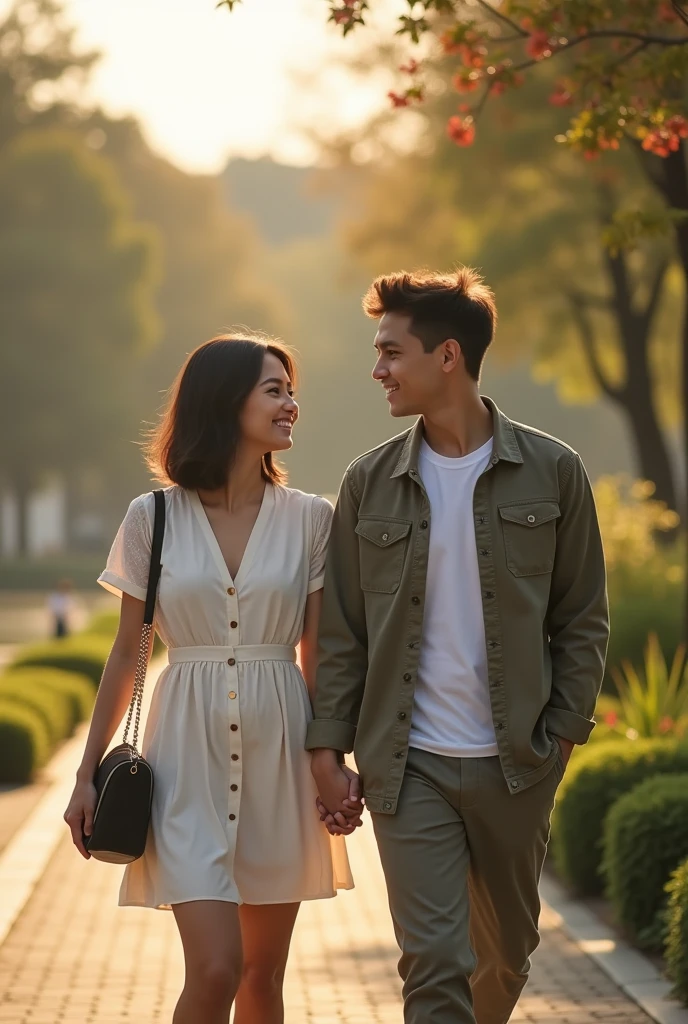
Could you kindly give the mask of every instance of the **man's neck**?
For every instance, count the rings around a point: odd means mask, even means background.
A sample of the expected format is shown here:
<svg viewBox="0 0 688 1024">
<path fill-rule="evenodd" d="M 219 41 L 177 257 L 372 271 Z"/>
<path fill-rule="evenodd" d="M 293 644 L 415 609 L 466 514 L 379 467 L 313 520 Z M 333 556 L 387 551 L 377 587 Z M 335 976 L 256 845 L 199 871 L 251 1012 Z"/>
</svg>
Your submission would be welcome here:
<svg viewBox="0 0 688 1024">
<path fill-rule="evenodd" d="M 476 389 L 463 397 L 460 402 L 434 410 L 431 415 L 422 415 L 425 440 L 437 454 L 450 458 L 458 458 L 468 455 L 485 445 L 493 435 L 492 415 Z"/>
</svg>

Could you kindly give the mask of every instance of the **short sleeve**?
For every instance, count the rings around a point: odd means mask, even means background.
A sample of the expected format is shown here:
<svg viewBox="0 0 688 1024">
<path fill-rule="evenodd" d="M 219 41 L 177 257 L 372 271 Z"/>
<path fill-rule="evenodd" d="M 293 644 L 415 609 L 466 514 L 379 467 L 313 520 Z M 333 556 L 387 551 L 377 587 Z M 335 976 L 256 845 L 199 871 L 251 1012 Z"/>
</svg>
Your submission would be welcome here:
<svg viewBox="0 0 688 1024">
<path fill-rule="evenodd" d="M 132 501 L 114 540 L 105 569 L 98 578 L 98 582 L 107 590 L 119 597 L 124 593 L 143 601 L 146 597 L 150 560 L 154 498 L 150 493 L 139 496 Z"/>
<path fill-rule="evenodd" d="M 325 564 L 329 537 L 333 515 L 333 507 L 327 499 L 315 495 L 312 503 L 311 512 L 312 519 L 311 542 L 308 593 L 309 595 L 323 588 L 325 575 Z"/>
</svg>

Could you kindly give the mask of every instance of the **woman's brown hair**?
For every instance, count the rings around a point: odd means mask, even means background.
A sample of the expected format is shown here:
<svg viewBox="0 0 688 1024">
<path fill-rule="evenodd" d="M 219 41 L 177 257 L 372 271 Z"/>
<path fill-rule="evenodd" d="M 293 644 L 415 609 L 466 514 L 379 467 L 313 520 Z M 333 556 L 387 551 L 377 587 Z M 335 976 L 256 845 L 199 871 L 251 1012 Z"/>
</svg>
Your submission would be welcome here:
<svg viewBox="0 0 688 1024">
<path fill-rule="evenodd" d="M 190 354 L 170 390 L 167 405 L 158 426 L 152 433 L 145 447 L 147 464 L 157 479 L 189 489 L 214 490 L 226 485 L 241 437 L 239 416 L 247 397 L 259 381 L 266 353 L 271 353 L 281 361 L 292 385 L 296 384 L 296 367 L 293 355 L 282 342 L 257 336 L 220 335 L 202 344 Z M 262 475 L 266 481 L 276 485 L 286 484 L 287 474 L 274 458 L 273 453 L 269 452 L 263 456 Z"/>
</svg>

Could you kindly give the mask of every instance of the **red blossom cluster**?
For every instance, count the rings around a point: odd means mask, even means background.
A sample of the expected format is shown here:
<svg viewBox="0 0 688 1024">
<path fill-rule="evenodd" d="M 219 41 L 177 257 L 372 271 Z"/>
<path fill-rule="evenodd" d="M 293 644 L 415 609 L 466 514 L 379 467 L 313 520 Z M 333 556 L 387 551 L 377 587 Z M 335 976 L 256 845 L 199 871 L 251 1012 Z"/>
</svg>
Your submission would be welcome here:
<svg viewBox="0 0 688 1024">
<path fill-rule="evenodd" d="M 530 35 L 526 45 L 526 51 L 529 56 L 534 59 L 539 59 L 551 55 L 556 45 L 552 41 L 548 32 L 544 30 L 537 30 Z"/>
<path fill-rule="evenodd" d="M 566 88 L 566 86 L 560 83 L 556 87 L 554 92 L 550 95 L 549 100 L 551 105 L 560 107 L 570 105 L 573 101 L 572 93 Z"/>
<path fill-rule="evenodd" d="M 688 121 L 683 115 L 674 115 L 658 127 L 649 132 L 642 141 L 642 148 L 660 157 L 668 157 L 672 152 L 676 152 L 680 148 L 681 140 L 688 138 Z"/>
<path fill-rule="evenodd" d="M 447 133 L 450 139 L 457 145 L 463 147 L 467 147 L 473 144 L 475 137 L 475 126 L 471 117 L 463 118 L 456 115 L 450 118 L 447 124 Z"/>
</svg>

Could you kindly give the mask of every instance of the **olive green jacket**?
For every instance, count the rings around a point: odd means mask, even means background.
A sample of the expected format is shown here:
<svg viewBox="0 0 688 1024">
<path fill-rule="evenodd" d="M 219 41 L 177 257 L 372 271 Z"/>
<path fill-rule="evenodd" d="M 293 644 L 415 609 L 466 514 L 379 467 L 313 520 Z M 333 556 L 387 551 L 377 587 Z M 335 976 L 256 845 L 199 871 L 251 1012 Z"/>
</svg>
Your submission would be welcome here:
<svg viewBox="0 0 688 1024">
<path fill-rule="evenodd" d="M 494 423 L 494 456 L 475 488 L 473 506 L 488 665 L 489 693 L 502 770 L 513 794 L 541 780 L 558 758 L 554 735 L 585 744 L 594 725 L 592 717 L 603 674 L 609 632 L 604 558 L 592 491 L 579 455 L 565 444 L 533 428 L 510 421 L 486 398 Z M 431 515 L 430 505 L 418 471 L 418 454 L 423 431 L 421 419 L 415 426 L 355 460 L 345 474 L 334 516 L 327 563 L 320 632 L 320 656 L 313 721 L 309 724 L 306 747 L 354 752 L 370 810 L 394 813 L 406 761 L 422 633 Z"/>
</svg>

